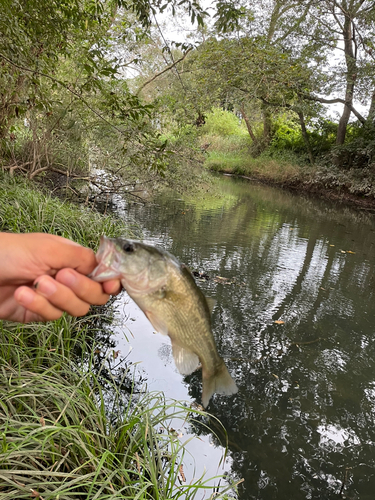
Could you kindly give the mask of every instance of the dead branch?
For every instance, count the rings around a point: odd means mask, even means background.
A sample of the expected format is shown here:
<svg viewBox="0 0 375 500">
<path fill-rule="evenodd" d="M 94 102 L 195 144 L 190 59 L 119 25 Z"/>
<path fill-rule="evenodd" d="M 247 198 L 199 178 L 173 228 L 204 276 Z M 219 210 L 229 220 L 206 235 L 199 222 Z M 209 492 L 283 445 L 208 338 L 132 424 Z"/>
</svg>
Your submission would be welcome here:
<svg viewBox="0 0 375 500">
<path fill-rule="evenodd" d="M 29 179 L 31 180 L 35 177 L 41 173 L 50 169 L 50 167 L 48 166 L 46 167 L 42 167 L 38 169 L 35 170 L 28 175 Z"/>
<path fill-rule="evenodd" d="M 20 168 L 25 170 L 24 167 L 31 164 L 32 162 L 28 161 L 30 162 L 26 162 L 20 165 L 19 165 L 15 162 L 14 164 L 3 166 L 2 168 L 5 170 L 9 169 L 10 170 Z"/>
</svg>

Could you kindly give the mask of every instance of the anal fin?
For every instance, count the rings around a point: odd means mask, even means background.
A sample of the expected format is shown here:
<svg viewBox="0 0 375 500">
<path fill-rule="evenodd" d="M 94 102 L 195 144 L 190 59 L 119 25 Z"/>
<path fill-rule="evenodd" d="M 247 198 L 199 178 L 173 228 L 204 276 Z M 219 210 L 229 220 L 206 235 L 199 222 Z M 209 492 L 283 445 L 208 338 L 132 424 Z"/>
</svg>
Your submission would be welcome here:
<svg viewBox="0 0 375 500">
<path fill-rule="evenodd" d="M 186 375 L 191 373 L 196 370 L 199 365 L 199 359 L 197 355 L 193 352 L 189 350 L 182 347 L 176 343 L 172 341 L 172 351 L 176 367 L 181 374 Z"/>
</svg>

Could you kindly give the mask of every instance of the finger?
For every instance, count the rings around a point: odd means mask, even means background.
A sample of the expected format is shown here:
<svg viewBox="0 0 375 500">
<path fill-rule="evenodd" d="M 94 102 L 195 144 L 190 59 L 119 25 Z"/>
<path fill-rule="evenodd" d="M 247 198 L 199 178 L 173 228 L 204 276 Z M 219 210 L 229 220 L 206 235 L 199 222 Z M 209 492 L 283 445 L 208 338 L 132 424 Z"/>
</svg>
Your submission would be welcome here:
<svg viewBox="0 0 375 500">
<path fill-rule="evenodd" d="M 44 249 L 44 254 L 51 268 L 57 270 L 68 267 L 75 269 L 80 273 L 86 275 L 93 271 L 97 264 L 94 251 L 90 249 L 64 238 L 52 235 L 44 235 L 50 237 L 46 239 L 46 246 Z"/>
<path fill-rule="evenodd" d="M 55 275 L 58 270 L 63 268 L 70 267 L 76 269 L 83 274 L 88 274 L 95 268 L 97 264 L 94 252 L 90 249 L 82 246 L 68 239 L 54 235 L 42 233 L 15 234 L 13 233 L 1 233 L 1 237 L 0 257 L 6 258 L 10 265 L 4 271 L 4 276 L 0 277 L 3 282 L 11 281 L 13 284 L 17 282 L 17 277 L 22 276 L 22 285 L 27 281 L 31 282 L 38 276 L 44 274 Z M 18 271 L 15 278 L 15 266 L 17 266 Z M 2 256 L 1 251 L 6 254 Z"/>
<path fill-rule="evenodd" d="M 55 278 L 57 282 L 62 284 L 69 288 L 79 298 L 87 303 L 95 305 L 104 305 L 109 299 L 109 294 L 104 292 L 101 282 L 100 284 L 72 269 L 66 268 L 68 269 L 63 269 L 58 272 Z"/>
<path fill-rule="evenodd" d="M 90 303 L 81 299 L 68 287 L 58 282 L 50 276 L 45 275 L 40 277 L 35 281 L 34 285 L 37 294 L 45 297 L 52 306 L 60 310 L 64 311 L 73 316 L 84 316 L 88 311 L 90 307 Z"/>
<path fill-rule="evenodd" d="M 122 290 L 122 286 L 120 280 L 114 279 L 101 283 L 104 292 L 110 295 L 117 295 Z"/>
<path fill-rule="evenodd" d="M 14 293 L 14 298 L 17 303 L 25 309 L 23 320 L 24 322 L 37 321 L 46 321 L 55 320 L 61 317 L 64 312 L 53 305 L 44 297 L 40 295 L 30 288 L 26 286 L 20 286 Z"/>
</svg>

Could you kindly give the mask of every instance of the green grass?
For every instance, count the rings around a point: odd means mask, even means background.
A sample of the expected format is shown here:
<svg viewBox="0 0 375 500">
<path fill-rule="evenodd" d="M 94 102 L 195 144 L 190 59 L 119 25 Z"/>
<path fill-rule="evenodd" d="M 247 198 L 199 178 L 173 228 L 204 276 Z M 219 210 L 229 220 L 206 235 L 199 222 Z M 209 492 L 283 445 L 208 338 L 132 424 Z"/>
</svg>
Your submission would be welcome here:
<svg viewBox="0 0 375 500">
<path fill-rule="evenodd" d="M 179 483 L 179 475 L 186 451 L 183 444 L 171 431 L 171 420 L 191 421 L 206 413 L 192 410 L 177 402 L 169 401 L 161 393 L 142 393 L 129 365 L 123 359 L 113 364 L 113 343 L 110 338 L 113 307 L 111 303 L 107 306 L 95 308 L 84 318 L 75 318 L 65 315 L 54 323 L 22 325 L 0 321 L 0 500 L 7 500 L 38 498 L 42 500 L 179 499 L 207 498 L 207 490 L 212 492 L 211 498 L 228 498 L 228 493 L 233 496 L 233 487 L 225 486 L 215 489 L 207 484 L 220 483 L 220 479 L 200 477 L 189 484 Z M 134 231 L 115 217 L 107 216 L 60 201 L 35 189 L 26 182 L 2 174 L 0 192 L 0 229 L 14 231 L 46 231 L 67 237 L 87 246 L 96 247 L 101 234 L 112 236 L 122 234 L 133 235 Z"/>
<path fill-rule="evenodd" d="M 86 207 L 80 207 L 70 202 L 64 201 L 36 189 L 33 184 L 23 179 L 11 177 L 5 174 L 0 174 L 0 231 L 7 230 L 13 232 L 46 232 L 69 238 L 83 245 L 96 248 L 102 234 L 113 237 L 122 235 L 130 237 L 141 234 L 139 229 L 134 223 L 131 227 L 112 215 L 102 215 Z"/>
<path fill-rule="evenodd" d="M 368 203 L 372 205 L 375 197 L 375 180 L 374 169 L 370 166 L 365 167 L 338 165 L 328 156 L 318 157 L 314 165 L 309 164 L 306 155 L 296 153 L 291 150 L 271 148 L 255 158 L 251 156 L 251 141 L 242 135 L 221 136 L 216 133 L 201 135 L 200 140 L 200 146 L 206 148 L 204 167 L 211 171 L 246 176 L 263 182 L 315 193 L 334 199 L 341 199 L 358 204 Z"/>
<path fill-rule="evenodd" d="M 96 359 L 104 344 L 96 344 L 94 328 L 97 322 L 88 317 L 77 320 L 65 317 L 42 326 L 33 325 L 0 324 L 0 499 L 7 500 L 35 498 L 69 500 L 73 498 L 92 499 L 194 499 L 204 489 L 209 491 L 213 480 L 201 477 L 186 485 L 180 483 L 179 475 L 184 459 L 184 445 L 171 430 L 171 420 L 190 421 L 205 413 L 190 409 L 176 402 L 167 401 L 162 393 L 151 393 L 131 394 L 122 390 L 124 379 L 131 377 L 130 368 L 125 365 L 123 370 L 111 371 L 108 354 L 97 364 Z M 214 498 L 223 498 L 231 488 L 227 486 Z"/>
<path fill-rule="evenodd" d="M 276 158 L 274 158 L 265 152 L 265 153 L 255 158 L 251 155 L 251 141 L 248 135 L 237 135 L 221 136 L 218 134 L 205 135 L 201 137 L 200 142 L 202 146 L 209 144 L 204 165 L 208 170 L 246 176 L 256 178 L 267 182 L 282 183 L 293 181 L 297 178 L 305 176 L 306 172 L 305 168 L 298 164 L 297 156 L 290 152 L 283 152 Z"/>
<path fill-rule="evenodd" d="M 253 158 L 239 154 L 235 154 L 219 152 L 213 152 L 208 155 L 205 164 L 206 168 L 212 171 L 228 173 L 236 175 L 241 175 L 269 182 L 273 182 L 281 184 L 291 182 L 306 175 L 306 169 L 290 161 L 276 160 L 266 156 L 261 156 L 257 158 Z"/>
</svg>

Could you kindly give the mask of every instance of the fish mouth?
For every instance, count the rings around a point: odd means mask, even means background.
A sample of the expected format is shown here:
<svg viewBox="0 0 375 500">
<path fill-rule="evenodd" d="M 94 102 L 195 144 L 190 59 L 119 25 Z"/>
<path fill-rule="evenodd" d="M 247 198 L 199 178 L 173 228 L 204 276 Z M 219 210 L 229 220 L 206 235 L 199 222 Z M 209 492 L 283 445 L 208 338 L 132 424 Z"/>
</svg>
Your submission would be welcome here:
<svg viewBox="0 0 375 500">
<path fill-rule="evenodd" d="M 98 264 L 94 270 L 89 274 L 89 278 L 95 281 L 99 282 L 103 282 L 112 279 L 120 277 L 120 272 L 116 268 L 117 261 L 115 249 L 115 245 L 113 240 L 101 235 L 99 248 L 96 255 L 96 259 Z"/>
<path fill-rule="evenodd" d="M 126 269 L 126 273 L 123 267 L 125 256 L 123 249 L 124 243 L 138 244 L 138 241 L 121 239 L 120 244 L 118 239 L 102 236 L 100 240 L 100 244 L 96 255 L 97 265 L 94 270 L 90 273 L 89 278 L 97 282 L 104 282 L 113 279 L 120 279 L 123 286 L 131 295 L 139 295 L 147 293 L 152 293 L 158 290 L 166 284 L 166 277 L 164 276 L 152 283 L 150 283 L 149 269 L 150 265 L 149 259 L 144 265 L 142 270 L 134 269 Z"/>
</svg>

